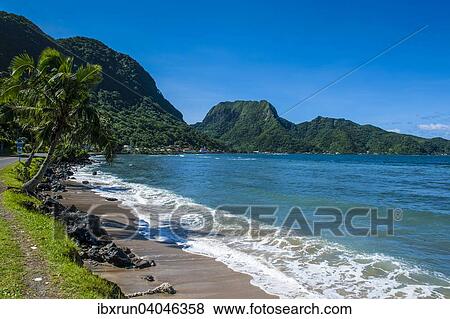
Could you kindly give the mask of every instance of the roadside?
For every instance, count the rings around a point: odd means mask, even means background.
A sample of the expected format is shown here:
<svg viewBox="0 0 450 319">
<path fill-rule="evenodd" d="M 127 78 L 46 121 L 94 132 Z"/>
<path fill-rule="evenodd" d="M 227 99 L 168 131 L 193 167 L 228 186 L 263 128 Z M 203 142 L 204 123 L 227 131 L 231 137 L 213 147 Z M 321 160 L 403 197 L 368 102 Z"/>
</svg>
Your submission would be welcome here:
<svg viewBox="0 0 450 319">
<path fill-rule="evenodd" d="M 7 165 L 8 165 L 17 161 L 19 159 L 16 157 L 0 157 L 0 169 L 6 166 Z"/>
<path fill-rule="evenodd" d="M 0 204 L 1 246 L 8 251 L 1 256 L 1 286 L 7 288 L 0 290 L 0 297 L 5 298 L 16 298 L 20 297 L 27 298 L 59 298 L 58 290 L 53 282 L 49 270 L 48 265 L 42 257 L 33 239 L 24 231 L 18 226 L 18 222 L 14 215 L 5 210 L 2 204 Z M 0 201 L 3 202 L 3 193 L 5 189 L 3 185 L 0 185 Z"/>
<path fill-rule="evenodd" d="M 117 298 L 122 296 L 120 289 L 115 285 L 93 274 L 79 263 L 78 246 L 68 238 L 62 225 L 51 217 L 43 214 L 36 208 L 40 203 L 35 198 L 28 196 L 17 190 L 21 183 L 15 176 L 14 165 L 5 165 L 15 161 L 2 159 L 0 173 L 1 192 L 0 199 L 0 248 L 5 248 L 0 254 L 0 298 Z"/>
</svg>

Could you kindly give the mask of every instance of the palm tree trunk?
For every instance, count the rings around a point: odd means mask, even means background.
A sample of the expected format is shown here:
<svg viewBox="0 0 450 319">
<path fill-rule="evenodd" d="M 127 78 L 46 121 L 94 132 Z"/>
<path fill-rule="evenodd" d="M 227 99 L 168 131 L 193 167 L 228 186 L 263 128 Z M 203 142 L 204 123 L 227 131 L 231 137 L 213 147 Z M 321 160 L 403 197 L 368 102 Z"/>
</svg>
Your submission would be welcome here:
<svg viewBox="0 0 450 319">
<path fill-rule="evenodd" d="M 23 185 L 23 190 L 29 194 L 34 194 L 36 190 L 37 185 L 40 183 L 43 178 L 52 159 L 53 154 L 57 146 L 58 139 L 56 137 L 51 143 L 46 157 L 39 170 L 34 177 Z"/>
<path fill-rule="evenodd" d="M 36 152 L 42 147 L 43 143 L 43 141 L 41 141 L 39 145 L 37 147 L 33 149 L 31 153 L 27 159 L 24 164 L 24 165 L 27 169 L 31 164 L 32 161 L 34 157 Z"/>
</svg>

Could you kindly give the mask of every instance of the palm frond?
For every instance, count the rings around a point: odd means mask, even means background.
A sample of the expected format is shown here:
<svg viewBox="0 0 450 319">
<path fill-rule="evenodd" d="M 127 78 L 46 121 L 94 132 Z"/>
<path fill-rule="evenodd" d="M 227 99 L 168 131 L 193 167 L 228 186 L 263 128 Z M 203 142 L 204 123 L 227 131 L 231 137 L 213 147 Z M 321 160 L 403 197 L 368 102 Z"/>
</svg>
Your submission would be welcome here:
<svg viewBox="0 0 450 319">
<path fill-rule="evenodd" d="M 60 65 L 63 63 L 64 57 L 60 52 L 55 49 L 51 48 L 45 48 L 39 57 L 38 68 L 41 72 L 48 72 L 52 70 L 59 69 Z"/>
<path fill-rule="evenodd" d="M 99 65 L 95 65 L 87 64 L 89 65 L 79 67 L 76 73 L 77 80 L 81 83 L 91 85 L 95 85 L 101 82 L 102 80 L 102 67 Z"/>
<path fill-rule="evenodd" d="M 18 55 L 12 59 L 10 66 L 11 74 L 12 77 L 16 78 L 20 77 L 25 73 L 30 73 L 34 70 L 35 66 L 35 63 L 33 58 L 27 54 L 20 54 Z"/>
</svg>

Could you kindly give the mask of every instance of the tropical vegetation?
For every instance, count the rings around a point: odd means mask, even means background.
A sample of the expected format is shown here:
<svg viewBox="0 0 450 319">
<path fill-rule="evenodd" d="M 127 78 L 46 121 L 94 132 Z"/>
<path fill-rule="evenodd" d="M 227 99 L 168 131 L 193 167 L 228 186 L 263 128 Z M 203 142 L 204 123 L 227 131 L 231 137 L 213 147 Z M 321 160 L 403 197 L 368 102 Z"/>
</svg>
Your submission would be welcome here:
<svg viewBox="0 0 450 319">
<path fill-rule="evenodd" d="M 184 122 L 182 114 L 166 99 L 156 85 L 155 81 L 147 71 L 135 60 L 128 55 L 115 51 L 98 40 L 81 37 L 76 37 L 64 39 L 54 39 L 43 32 L 40 28 L 24 17 L 0 11 L 0 72 L 7 71 L 12 57 L 25 52 L 37 60 L 43 49 L 50 47 L 57 49 L 66 55 L 74 57 L 74 65 L 79 66 L 87 63 L 101 65 L 103 73 L 103 81 L 94 88 L 91 97 L 93 102 L 97 107 L 103 118 L 107 120 L 111 128 L 111 134 L 117 142 L 118 147 L 126 145 L 134 152 L 150 152 L 156 149 L 164 149 L 168 147 L 175 150 L 184 149 L 198 150 L 203 147 L 210 149 L 221 149 L 222 145 L 202 133 L 197 131 Z"/>
<path fill-rule="evenodd" d="M 55 153 L 58 147 L 64 149 L 65 145 L 95 145 L 103 150 L 110 160 L 114 146 L 107 129 L 101 120 L 99 112 L 90 101 L 90 95 L 93 88 L 102 81 L 101 66 L 88 64 L 75 69 L 72 57 L 66 57 L 55 49 L 47 48 L 42 53 L 37 62 L 27 54 L 18 55 L 12 59 L 8 76 L 3 79 L 0 89 L 0 102 L 4 113 L 11 113 L 15 115 L 16 124 L 23 129 L 23 133 L 31 137 L 36 143 L 31 156 L 44 145 L 48 145 L 46 157 L 36 175 L 24 184 L 24 190 L 32 194 L 46 172 L 48 166 L 54 158 Z M 28 165 L 31 161 L 27 161 L 24 165 Z"/>
<path fill-rule="evenodd" d="M 323 117 L 318 117 L 311 121 L 295 124 L 279 116 L 275 108 L 268 101 L 237 101 L 219 103 L 210 110 L 203 121 L 194 125 L 196 129 L 220 141 L 233 150 L 241 152 L 261 151 L 276 152 L 305 153 L 378 154 L 450 154 L 450 141 L 440 138 L 429 139 L 386 131 L 380 128 L 370 125 L 360 125 L 348 120 Z"/>
</svg>

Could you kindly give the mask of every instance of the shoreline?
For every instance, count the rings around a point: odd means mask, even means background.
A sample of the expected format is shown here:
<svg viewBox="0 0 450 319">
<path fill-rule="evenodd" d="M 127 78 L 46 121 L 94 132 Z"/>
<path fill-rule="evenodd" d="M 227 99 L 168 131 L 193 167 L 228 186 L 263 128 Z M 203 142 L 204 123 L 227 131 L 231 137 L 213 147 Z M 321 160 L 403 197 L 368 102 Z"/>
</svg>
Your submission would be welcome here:
<svg viewBox="0 0 450 319">
<path fill-rule="evenodd" d="M 67 190 L 60 201 L 65 206 L 75 205 L 79 209 L 100 216 L 103 226 L 111 238 L 117 245 L 128 247 L 136 254 L 150 260 L 155 260 L 157 266 L 143 269 L 125 269 L 106 264 L 88 262 L 84 263 L 92 272 L 118 285 L 125 294 L 129 294 L 148 290 L 156 287 L 165 282 L 171 283 L 177 292 L 175 295 L 158 294 L 142 298 L 215 298 L 220 299 L 243 298 L 259 299 L 268 298 L 278 298 L 278 296 L 269 294 L 251 283 L 252 276 L 235 271 L 213 258 L 184 251 L 179 246 L 147 239 L 138 232 L 139 218 L 130 208 L 126 208 L 120 201 L 110 201 L 93 192 L 90 188 L 83 185 L 77 181 L 67 180 L 65 184 Z M 148 281 L 143 278 L 149 275 L 154 276 L 154 281 Z"/>
</svg>

